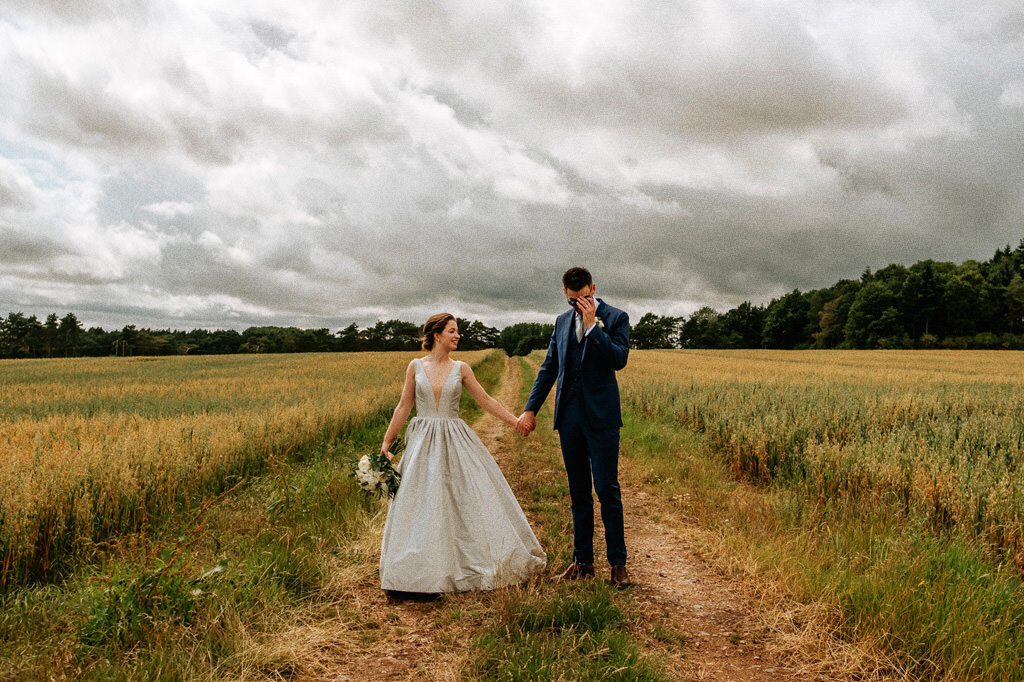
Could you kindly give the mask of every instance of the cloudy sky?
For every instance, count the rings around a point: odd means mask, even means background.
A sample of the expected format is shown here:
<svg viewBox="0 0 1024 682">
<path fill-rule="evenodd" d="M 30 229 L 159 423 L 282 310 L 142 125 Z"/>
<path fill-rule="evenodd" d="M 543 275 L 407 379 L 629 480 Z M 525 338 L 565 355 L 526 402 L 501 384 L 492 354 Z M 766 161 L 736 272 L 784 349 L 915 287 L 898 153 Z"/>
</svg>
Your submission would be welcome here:
<svg viewBox="0 0 1024 682">
<path fill-rule="evenodd" d="M 261 323 L 333 328 L 392 317 L 417 321 L 441 309 L 501 326 L 519 320 L 545 320 L 564 309 L 558 277 L 571 264 L 590 266 L 602 296 L 636 316 L 647 311 L 679 315 L 706 304 L 725 310 L 747 299 L 759 304 L 795 288 L 817 288 L 896 261 L 984 259 L 1024 237 L 1024 16 L 1019 2 L 943 0 L 736 0 L 500 2 L 319 2 L 175 0 L 5 0 L 0 7 L 0 314 L 74 311 L 87 324 L 238 328 Z"/>
</svg>

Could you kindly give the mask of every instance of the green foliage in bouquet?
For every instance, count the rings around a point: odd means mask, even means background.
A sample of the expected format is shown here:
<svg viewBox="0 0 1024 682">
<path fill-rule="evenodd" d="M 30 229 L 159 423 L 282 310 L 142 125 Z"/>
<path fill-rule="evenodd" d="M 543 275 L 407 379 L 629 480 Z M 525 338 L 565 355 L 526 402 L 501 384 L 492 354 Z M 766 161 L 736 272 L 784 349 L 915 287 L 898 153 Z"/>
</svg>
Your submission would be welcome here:
<svg viewBox="0 0 1024 682">
<path fill-rule="evenodd" d="M 374 452 L 363 456 L 358 462 L 354 462 L 351 475 L 356 481 L 361 489 L 378 497 L 392 498 L 398 490 L 401 476 L 386 456 L 378 452 Z M 404 448 L 404 444 L 399 437 L 392 445 L 390 451 L 397 456 Z"/>
</svg>

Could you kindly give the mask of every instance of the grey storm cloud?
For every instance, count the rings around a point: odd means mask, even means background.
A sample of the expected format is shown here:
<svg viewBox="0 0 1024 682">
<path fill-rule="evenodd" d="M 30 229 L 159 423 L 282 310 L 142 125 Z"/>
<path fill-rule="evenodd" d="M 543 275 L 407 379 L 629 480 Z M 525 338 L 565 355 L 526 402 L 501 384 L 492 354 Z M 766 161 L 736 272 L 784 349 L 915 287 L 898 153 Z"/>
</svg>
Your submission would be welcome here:
<svg viewBox="0 0 1024 682">
<path fill-rule="evenodd" d="M 895 261 L 980 259 L 1021 238 L 1024 185 L 1024 13 L 1007 1 L 972 7 L 946 0 L 876 3 L 836 0 L 569 3 L 357 2 L 329 7 L 251 3 L 15 2 L 0 10 L 0 252 L 0 307 L 39 314 L 72 309 L 88 323 L 169 327 L 280 324 L 335 327 L 393 317 L 417 320 L 440 308 L 495 324 L 547 319 L 562 308 L 558 277 L 568 265 L 589 265 L 602 295 L 637 316 L 647 311 L 679 315 L 708 304 L 723 310 L 748 299 L 759 304 L 795 288 L 816 288 Z"/>
<path fill-rule="evenodd" d="M 5 229 L 0 228 L 0 247 L 4 256 L 4 261 L 7 266 L 31 265 L 46 261 L 54 255 L 61 252 L 60 245 L 47 238 L 38 238 Z"/>
</svg>

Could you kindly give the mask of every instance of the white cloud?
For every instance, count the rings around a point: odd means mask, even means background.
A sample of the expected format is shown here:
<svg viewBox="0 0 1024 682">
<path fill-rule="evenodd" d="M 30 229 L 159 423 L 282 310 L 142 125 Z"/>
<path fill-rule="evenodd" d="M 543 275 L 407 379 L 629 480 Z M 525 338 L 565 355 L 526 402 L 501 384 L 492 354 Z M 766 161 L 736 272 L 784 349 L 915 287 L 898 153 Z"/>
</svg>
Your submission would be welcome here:
<svg viewBox="0 0 1024 682">
<path fill-rule="evenodd" d="M 1024 81 L 1017 80 L 1007 83 L 1003 88 L 998 101 L 999 105 L 1006 108 L 1024 108 Z"/>
<path fill-rule="evenodd" d="M 29 175 L 25 169 L 5 158 L 0 157 L 0 210 L 11 210 L 26 211 L 36 207 L 38 201 L 39 193 Z"/>
<path fill-rule="evenodd" d="M 180 215 L 189 215 L 194 213 L 195 209 L 194 205 L 188 202 L 176 201 L 164 201 L 159 203 L 148 204 L 141 207 L 143 210 L 164 218 L 173 218 Z"/>
<path fill-rule="evenodd" d="M 417 2 L 282 5 L 276 2 L 34 3 L 9 3 L 0 30 L 0 275 L 0 299 L 45 309 L 73 304 L 117 317 L 108 301 L 118 301 L 126 320 L 313 320 L 418 315 L 443 304 L 496 322 L 560 310 L 556 281 L 567 264 L 586 261 L 599 274 L 603 294 L 628 306 L 663 306 L 665 312 L 765 298 L 795 287 L 822 286 L 891 261 L 977 257 L 1017 238 L 1022 180 L 1017 112 L 1024 103 L 1024 56 L 1011 5 L 969 9 L 951 2 L 866 3 L 848 0 L 527 3 Z"/>
</svg>

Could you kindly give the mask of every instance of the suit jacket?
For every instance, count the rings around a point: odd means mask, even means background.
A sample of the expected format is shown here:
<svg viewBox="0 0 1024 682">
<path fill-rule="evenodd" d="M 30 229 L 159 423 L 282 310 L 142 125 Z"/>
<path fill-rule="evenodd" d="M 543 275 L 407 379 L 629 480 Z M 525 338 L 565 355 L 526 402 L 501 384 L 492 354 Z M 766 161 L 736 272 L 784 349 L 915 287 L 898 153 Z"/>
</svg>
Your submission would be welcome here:
<svg viewBox="0 0 1024 682">
<path fill-rule="evenodd" d="M 596 314 L 604 326 L 596 324 L 584 338 L 580 352 L 583 353 L 580 381 L 585 420 L 593 429 L 618 428 L 622 426 L 619 392 L 615 372 L 626 366 L 629 349 L 629 321 L 626 313 L 598 299 Z M 558 429 L 564 412 L 562 383 L 565 374 L 566 354 L 569 344 L 569 335 L 575 333 L 574 322 L 575 311 L 571 309 L 558 316 L 545 359 L 539 370 L 525 409 L 536 413 L 543 404 L 553 385 L 557 384 L 554 423 L 554 428 Z"/>
</svg>

